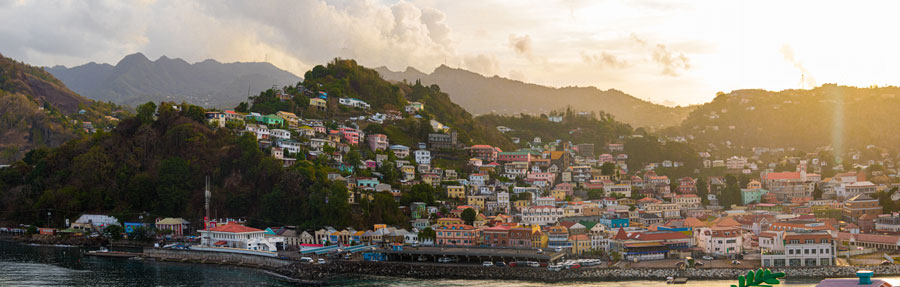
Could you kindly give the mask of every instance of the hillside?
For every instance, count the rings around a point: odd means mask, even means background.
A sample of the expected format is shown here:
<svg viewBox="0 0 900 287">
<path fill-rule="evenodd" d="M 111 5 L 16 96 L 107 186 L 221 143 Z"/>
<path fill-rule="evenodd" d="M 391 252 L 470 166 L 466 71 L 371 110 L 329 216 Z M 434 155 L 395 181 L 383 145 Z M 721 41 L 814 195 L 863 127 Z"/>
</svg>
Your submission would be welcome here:
<svg viewBox="0 0 900 287">
<path fill-rule="evenodd" d="M 505 114 L 515 114 L 524 113 L 535 114 L 548 113 L 553 110 L 560 110 L 570 106 L 575 107 L 580 111 L 602 111 L 610 114 L 618 120 L 636 127 L 660 128 L 678 125 L 694 107 L 668 107 L 644 101 L 614 89 L 602 90 L 592 87 L 574 87 L 554 88 L 512 80 L 495 76 L 489 78 L 476 73 L 461 69 L 455 69 L 442 65 L 429 75 L 409 67 L 405 72 L 395 72 L 383 67 L 375 68 L 386 80 L 398 82 L 402 81 L 413 82 L 419 78 L 426 85 L 437 84 L 457 103 L 470 112 L 477 115 L 490 113 Z"/>
<path fill-rule="evenodd" d="M 410 117 L 394 125 L 402 130 L 404 134 L 413 138 L 396 143 L 409 145 L 427 141 L 427 134 L 430 129 L 429 119 L 433 119 L 459 132 L 460 142 L 467 144 L 490 144 L 502 147 L 511 147 L 511 142 L 494 128 L 479 124 L 468 111 L 459 105 L 437 85 L 424 85 L 418 82 L 412 83 L 391 83 L 382 78 L 375 70 L 360 66 L 353 60 L 337 59 L 325 66 L 317 66 L 304 75 L 303 87 L 316 92 L 321 91 L 327 92 L 330 98 L 341 97 L 357 98 L 367 102 L 377 111 L 395 110 L 402 111 L 408 102 L 417 101 L 424 104 L 424 111 L 418 113 L 423 119 L 417 119 Z M 400 133 L 388 134 L 394 138 L 399 138 Z"/>
<path fill-rule="evenodd" d="M 318 163 L 300 161 L 289 169 L 283 168 L 281 162 L 263 152 L 252 135 L 239 136 L 226 129 L 213 130 L 206 124 L 202 107 L 180 105 L 182 111 L 177 111 L 171 103 L 163 103 L 157 108 L 154 103 L 139 106 L 137 116 L 124 119 L 112 131 L 70 141 L 57 148 L 36 149 L 11 168 L 0 169 L 0 211 L 0 220 L 14 218 L 16 222 L 31 223 L 44 222 L 46 216 L 33 211 L 52 209 L 54 225 L 61 225 L 64 219 L 76 217 L 82 212 L 107 213 L 129 221 L 146 212 L 151 217 L 183 217 L 196 224 L 203 221 L 205 177 L 210 177 L 212 195 L 211 210 L 218 217 L 249 217 L 253 226 L 267 226 L 288 222 L 292 225 L 309 226 L 333 225 L 337 227 L 347 226 L 361 220 L 349 207 L 345 185 L 325 180 L 327 168 Z M 294 208 L 283 209 L 286 204 Z"/>
<path fill-rule="evenodd" d="M 861 149 L 870 144 L 894 150 L 900 138 L 900 116 L 897 112 L 900 108 L 900 87 L 857 88 L 831 84 L 808 90 L 767 91 L 763 90 L 740 90 L 720 94 L 711 102 L 701 106 L 691 113 L 681 126 L 679 133 L 692 137 L 697 147 L 730 150 L 745 151 L 753 147 L 792 147 L 806 151 L 825 146 L 842 147 L 845 151 L 850 148 Z"/>
<path fill-rule="evenodd" d="M 81 121 L 91 122 L 94 128 L 102 128 L 110 125 L 114 120 L 104 117 L 112 114 L 118 108 L 113 105 L 91 101 L 71 91 L 60 81 L 40 68 L 27 65 L 0 55 L 0 164 L 11 163 L 22 157 L 26 151 L 36 147 L 57 146 L 84 133 Z"/>
<path fill-rule="evenodd" d="M 185 101 L 208 107 L 221 107 L 232 106 L 246 99 L 248 91 L 253 94 L 263 91 L 274 86 L 291 85 L 298 82 L 301 78 L 267 63 L 220 63 L 211 59 L 192 64 L 180 59 L 173 59 L 163 56 L 155 61 L 150 60 L 140 53 L 125 56 L 117 65 L 91 63 L 71 68 L 57 66 L 46 69 L 77 93 L 94 100 L 105 101 L 132 106 L 149 101 L 171 101 L 178 102 Z"/>
</svg>

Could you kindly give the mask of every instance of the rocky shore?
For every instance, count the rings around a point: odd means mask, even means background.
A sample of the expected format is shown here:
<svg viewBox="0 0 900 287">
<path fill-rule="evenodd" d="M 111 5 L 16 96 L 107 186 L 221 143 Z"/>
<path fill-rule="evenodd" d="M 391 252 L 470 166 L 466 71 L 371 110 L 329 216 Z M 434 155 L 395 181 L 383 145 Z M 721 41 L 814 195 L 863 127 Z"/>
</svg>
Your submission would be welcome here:
<svg viewBox="0 0 900 287">
<path fill-rule="evenodd" d="M 589 268 L 560 271 L 550 271 L 543 268 L 523 268 L 464 266 L 449 266 L 388 262 L 357 262 L 334 262 L 326 264 L 306 264 L 298 263 L 274 269 L 274 271 L 284 276 L 308 282 L 325 282 L 338 278 L 346 278 L 350 276 L 378 276 L 432 279 L 514 280 L 551 283 L 562 282 L 596 281 L 651 280 L 664 280 L 668 277 L 684 277 L 694 280 L 722 280 L 735 279 L 747 273 L 750 269 L 712 268 L 681 270 L 670 268 L 649 268 L 631 269 L 609 268 Z M 789 278 L 825 278 L 854 277 L 857 270 L 872 270 L 880 276 L 900 275 L 900 265 L 887 266 L 843 267 L 834 266 L 826 267 L 774 268 L 773 272 L 785 272 Z"/>
</svg>

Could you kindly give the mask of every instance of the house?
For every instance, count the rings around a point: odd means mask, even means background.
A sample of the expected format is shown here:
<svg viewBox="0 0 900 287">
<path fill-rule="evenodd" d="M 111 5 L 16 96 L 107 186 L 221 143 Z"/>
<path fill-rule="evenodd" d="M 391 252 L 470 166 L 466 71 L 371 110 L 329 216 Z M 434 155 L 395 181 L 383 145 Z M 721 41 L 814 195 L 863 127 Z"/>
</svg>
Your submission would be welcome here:
<svg viewBox="0 0 900 287">
<path fill-rule="evenodd" d="M 465 199 L 465 187 L 460 185 L 451 185 L 446 187 L 447 194 L 448 198 L 457 199 Z"/>
<path fill-rule="evenodd" d="M 592 242 L 590 237 L 586 234 L 578 234 L 569 236 L 569 241 L 571 248 L 569 253 L 576 254 L 581 254 L 592 249 Z"/>
<path fill-rule="evenodd" d="M 371 106 L 367 103 L 361 100 L 354 98 L 340 98 L 339 100 L 339 104 L 356 108 L 365 109 L 369 109 L 370 107 Z"/>
<path fill-rule="evenodd" d="M 121 226 L 120 222 L 114 217 L 106 215 L 92 214 L 82 214 L 70 227 L 73 229 L 87 231 L 99 231 L 104 229 L 108 226 L 115 225 Z"/>
<path fill-rule="evenodd" d="M 277 111 L 275 115 L 283 119 L 287 123 L 289 127 L 297 127 L 299 124 L 299 119 L 296 115 L 296 114 L 284 111 Z"/>
<path fill-rule="evenodd" d="M 458 145 L 458 133 L 454 130 L 449 133 L 428 133 L 428 146 L 432 149 L 441 150 L 445 150 L 456 149 Z"/>
<path fill-rule="evenodd" d="M 291 132 L 287 130 L 281 129 L 271 129 L 269 133 L 270 137 L 277 139 L 286 140 L 291 139 Z"/>
<path fill-rule="evenodd" d="M 171 238 L 176 239 L 183 238 L 185 232 L 189 227 L 189 222 L 181 218 L 157 218 L 155 222 L 155 228 L 160 231 L 167 230 L 171 231 Z"/>
<path fill-rule="evenodd" d="M 743 205 L 747 205 L 753 203 L 763 203 L 762 199 L 763 195 L 769 194 L 769 191 L 761 188 L 754 188 L 752 189 L 741 189 L 742 203 Z"/>
<path fill-rule="evenodd" d="M 374 152 L 376 152 L 380 150 L 384 150 L 388 149 L 389 145 L 388 138 L 385 134 L 371 134 L 366 136 L 366 139 L 369 145 L 370 149 Z"/>
<path fill-rule="evenodd" d="M 414 113 L 422 110 L 423 108 L 424 110 L 424 104 L 419 102 L 411 102 L 405 107 L 405 111 L 408 113 Z"/>
<path fill-rule="evenodd" d="M 410 148 L 402 145 L 391 145 L 389 148 L 394 154 L 396 157 L 402 159 L 408 157 L 410 152 Z"/>
<path fill-rule="evenodd" d="M 472 145 L 469 149 L 471 156 L 478 159 L 482 160 L 484 162 L 492 162 L 497 160 L 499 152 L 501 152 L 500 148 L 496 148 L 489 145 Z"/>
<path fill-rule="evenodd" d="M 310 98 L 309 103 L 310 106 L 316 108 L 320 110 L 326 110 L 327 108 L 327 101 L 326 99 L 318 98 Z"/>
<path fill-rule="evenodd" d="M 245 126 L 245 131 L 248 132 L 255 134 L 257 138 L 257 140 L 261 140 L 268 139 L 270 135 L 270 131 L 268 127 L 266 125 L 248 124 L 246 125 Z"/>
<path fill-rule="evenodd" d="M 523 224 L 536 225 L 548 225 L 557 223 L 559 219 L 565 215 L 565 209 L 547 205 L 537 205 L 528 207 L 521 210 L 520 214 L 521 218 L 520 222 Z"/>
<path fill-rule="evenodd" d="M 421 164 L 430 164 L 431 162 L 431 155 L 430 151 L 422 149 L 414 151 L 414 156 L 416 163 Z"/>
</svg>

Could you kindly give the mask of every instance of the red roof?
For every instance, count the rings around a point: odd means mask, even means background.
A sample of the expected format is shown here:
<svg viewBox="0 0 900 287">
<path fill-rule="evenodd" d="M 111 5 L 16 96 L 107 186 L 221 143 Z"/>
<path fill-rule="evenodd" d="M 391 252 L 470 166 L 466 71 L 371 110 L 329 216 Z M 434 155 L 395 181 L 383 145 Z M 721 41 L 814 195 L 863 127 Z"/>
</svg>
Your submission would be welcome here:
<svg viewBox="0 0 900 287">
<path fill-rule="evenodd" d="M 614 238 L 616 240 L 624 240 L 628 238 L 627 234 L 622 227 L 621 227 Z"/>
<path fill-rule="evenodd" d="M 227 224 L 209 229 L 209 231 L 235 233 L 258 232 L 262 232 L 263 230 L 258 229 L 245 226 L 232 221 L 227 223 Z"/>
<path fill-rule="evenodd" d="M 227 244 L 227 242 L 225 241 L 218 241 L 214 243 L 214 245 L 219 246 L 221 246 Z"/>
</svg>

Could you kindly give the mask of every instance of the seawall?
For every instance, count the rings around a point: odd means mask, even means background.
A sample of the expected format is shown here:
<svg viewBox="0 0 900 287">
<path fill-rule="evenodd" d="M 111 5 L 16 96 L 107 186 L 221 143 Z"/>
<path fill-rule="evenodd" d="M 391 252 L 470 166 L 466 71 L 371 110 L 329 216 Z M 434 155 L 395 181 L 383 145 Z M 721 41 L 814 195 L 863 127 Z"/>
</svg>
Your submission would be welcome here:
<svg viewBox="0 0 900 287">
<path fill-rule="evenodd" d="M 573 270 L 551 271 L 541 268 L 526 268 L 466 266 L 384 262 L 350 262 L 339 261 L 326 264 L 297 263 L 277 268 L 276 272 L 295 279 L 306 280 L 326 281 L 334 278 L 358 275 L 364 275 L 432 279 L 517 280 L 539 282 L 615 281 L 632 280 L 664 280 L 668 277 L 684 277 L 696 280 L 737 279 L 739 275 L 744 275 L 751 269 L 729 268 L 709 268 L 682 270 L 671 268 L 642 268 L 638 269 L 602 268 L 586 268 Z M 857 270 L 872 270 L 880 276 L 900 275 L 900 264 L 891 266 L 821 267 L 775 268 L 772 272 L 785 272 L 788 278 L 823 278 L 854 277 Z"/>
<path fill-rule="evenodd" d="M 277 268 L 286 266 L 292 263 L 292 261 L 277 258 L 244 254 L 207 251 L 187 250 L 173 249 L 151 248 L 143 248 L 143 257 L 167 261 L 179 261 L 200 263 L 221 264 L 227 264 L 261 268 L 273 270 Z"/>
</svg>

